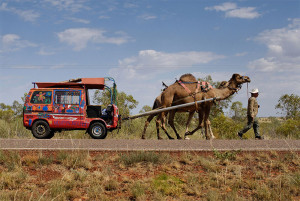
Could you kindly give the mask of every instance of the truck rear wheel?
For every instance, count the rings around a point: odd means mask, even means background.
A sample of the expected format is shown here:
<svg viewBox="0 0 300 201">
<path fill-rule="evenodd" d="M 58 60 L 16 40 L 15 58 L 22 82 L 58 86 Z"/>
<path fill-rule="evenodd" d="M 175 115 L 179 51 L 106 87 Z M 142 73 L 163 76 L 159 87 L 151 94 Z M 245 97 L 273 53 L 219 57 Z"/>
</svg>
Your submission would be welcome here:
<svg viewBox="0 0 300 201">
<path fill-rule="evenodd" d="M 39 120 L 35 122 L 34 123 L 32 127 L 32 133 L 35 138 L 40 139 L 48 139 L 54 136 L 51 136 L 51 131 L 49 126 L 47 122 L 40 120 Z"/>
<path fill-rule="evenodd" d="M 98 122 L 94 122 L 96 123 L 93 123 L 90 127 L 88 132 L 91 137 L 95 139 L 104 139 L 107 135 L 107 131 L 106 126 L 102 123 Z"/>
</svg>

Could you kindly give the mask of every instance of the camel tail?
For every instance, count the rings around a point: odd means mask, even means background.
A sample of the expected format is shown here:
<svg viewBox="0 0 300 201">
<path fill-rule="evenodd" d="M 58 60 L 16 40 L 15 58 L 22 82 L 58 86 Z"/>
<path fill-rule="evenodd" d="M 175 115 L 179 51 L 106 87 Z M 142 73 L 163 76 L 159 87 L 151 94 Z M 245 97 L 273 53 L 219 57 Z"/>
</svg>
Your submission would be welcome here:
<svg viewBox="0 0 300 201">
<path fill-rule="evenodd" d="M 155 100 L 152 108 L 152 110 L 153 110 L 159 107 L 156 101 Z"/>
</svg>

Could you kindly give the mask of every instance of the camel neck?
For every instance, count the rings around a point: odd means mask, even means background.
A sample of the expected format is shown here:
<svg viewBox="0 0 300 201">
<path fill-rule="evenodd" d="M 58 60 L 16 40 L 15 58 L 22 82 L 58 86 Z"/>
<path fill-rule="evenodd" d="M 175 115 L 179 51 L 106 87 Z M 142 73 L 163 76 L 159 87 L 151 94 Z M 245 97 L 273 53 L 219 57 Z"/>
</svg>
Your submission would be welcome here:
<svg viewBox="0 0 300 201">
<path fill-rule="evenodd" d="M 222 101 L 223 100 L 234 94 L 235 90 L 231 89 L 227 87 L 226 88 L 218 89 L 214 89 L 215 95 L 215 97 L 219 97 Z"/>
</svg>

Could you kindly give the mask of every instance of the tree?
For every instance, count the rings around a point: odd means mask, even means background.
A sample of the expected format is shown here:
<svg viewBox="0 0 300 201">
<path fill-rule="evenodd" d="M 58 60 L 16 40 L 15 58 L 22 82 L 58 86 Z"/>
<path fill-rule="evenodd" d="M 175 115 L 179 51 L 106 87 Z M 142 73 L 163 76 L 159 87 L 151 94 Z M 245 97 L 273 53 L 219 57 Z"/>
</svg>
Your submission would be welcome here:
<svg viewBox="0 0 300 201">
<path fill-rule="evenodd" d="M 138 106 L 138 101 L 135 100 L 132 95 L 128 95 L 124 92 L 118 92 L 117 95 L 117 100 L 119 112 L 123 117 L 129 116 L 132 109 L 136 108 L 137 104 Z M 93 101 L 97 104 L 103 105 L 105 107 L 109 105 L 111 103 L 110 98 L 110 92 L 106 90 L 104 91 L 96 90 L 93 99 Z"/>
<path fill-rule="evenodd" d="M 141 113 L 147 112 L 152 110 L 152 107 L 148 106 L 149 105 L 144 105 L 143 108 L 138 112 Z"/>
<path fill-rule="evenodd" d="M 21 104 L 17 101 L 16 100 L 13 102 L 13 106 L 12 104 L 11 108 L 14 112 L 14 115 L 17 116 L 22 116 L 23 110 L 23 104 Z"/>
<path fill-rule="evenodd" d="M 296 118 L 300 118 L 300 98 L 298 95 L 292 94 L 290 95 L 287 94 L 283 95 L 279 98 L 278 103 L 275 107 L 275 109 L 277 109 L 281 110 L 281 113 L 285 115 L 285 117 L 289 119 L 290 118 L 294 119 Z"/>
<path fill-rule="evenodd" d="M 232 118 L 235 120 L 239 120 L 243 119 L 244 116 L 245 118 L 247 111 L 247 109 L 245 108 L 243 108 L 243 106 L 241 102 L 239 101 L 235 101 L 237 102 L 233 102 L 230 109 L 231 109 L 232 113 L 233 113 Z"/>
</svg>

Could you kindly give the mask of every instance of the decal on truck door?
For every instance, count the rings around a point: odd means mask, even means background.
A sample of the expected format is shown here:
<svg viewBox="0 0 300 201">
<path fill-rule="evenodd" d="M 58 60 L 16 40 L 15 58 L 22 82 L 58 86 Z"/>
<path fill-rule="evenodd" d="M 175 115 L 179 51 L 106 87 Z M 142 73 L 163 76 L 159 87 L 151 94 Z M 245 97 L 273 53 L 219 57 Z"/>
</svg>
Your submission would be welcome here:
<svg viewBox="0 0 300 201">
<path fill-rule="evenodd" d="M 79 90 L 55 90 L 54 93 L 54 106 L 53 123 L 53 127 L 67 127 L 68 129 L 80 127 L 83 115 L 83 110 L 79 107 L 81 96 L 81 91 Z"/>
</svg>

